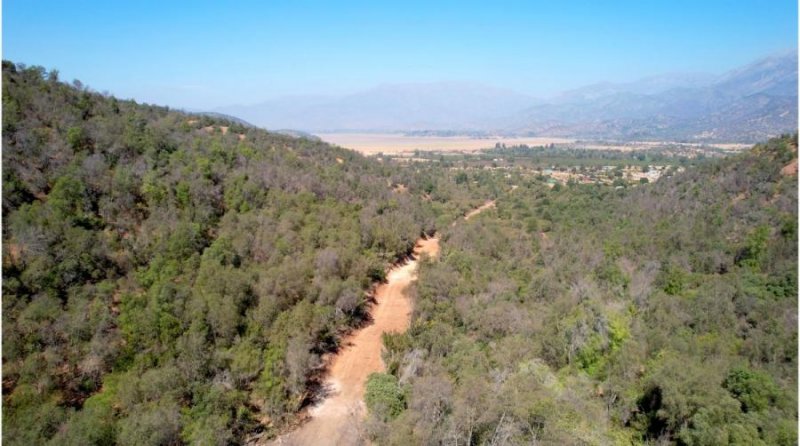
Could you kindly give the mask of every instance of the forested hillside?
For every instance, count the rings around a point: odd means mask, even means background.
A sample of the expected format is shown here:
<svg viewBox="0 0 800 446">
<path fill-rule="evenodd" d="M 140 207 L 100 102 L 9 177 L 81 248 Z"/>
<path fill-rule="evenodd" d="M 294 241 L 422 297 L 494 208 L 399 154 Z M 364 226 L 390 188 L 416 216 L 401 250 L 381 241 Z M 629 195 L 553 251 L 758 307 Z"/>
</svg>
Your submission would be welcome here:
<svg viewBox="0 0 800 446">
<path fill-rule="evenodd" d="M 435 229 L 434 216 L 415 191 L 397 190 L 395 168 L 319 142 L 278 135 L 214 118 L 195 116 L 93 93 L 79 83 L 63 84 L 55 71 L 3 63 L 3 442 L 8 445 L 169 444 L 239 444 L 255 431 L 280 428 L 305 401 L 321 365 L 320 354 L 335 348 L 342 332 L 362 322 L 368 288 L 382 277 L 387 266 L 410 251 L 417 237 Z"/>
<path fill-rule="evenodd" d="M 369 432 L 381 444 L 570 444 L 797 445 L 797 135 L 768 141 L 741 155 L 712 162 L 651 185 L 626 190 L 592 185 L 549 189 L 538 181 L 527 181 L 497 201 L 497 209 L 443 230 L 441 261 L 423 264 L 416 292 L 416 309 L 412 327 L 406 335 L 384 336 L 390 375 L 373 375 L 366 390 L 371 414 Z"/>
<path fill-rule="evenodd" d="M 192 115 L 95 93 L 77 82 L 62 83 L 57 72 L 3 62 L 3 441 L 10 445 L 225 445 L 272 437 L 287 427 L 318 390 L 325 353 L 336 350 L 345 333 L 368 322 L 369 289 L 383 279 L 388 266 L 409 254 L 417 238 L 438 231 L 442 250 L 438 260 L 423 260 L 412 292 L 415 308 L 409 332 L 384 336 L 386 373 L 372 375 L 366 386 L 366 433 L 375 444 L 475 445 L 534 444 L 797 444 L 797 135 L 776 138 L 734 157 L 688 163 L 685 172 L 666 175 L 653 184 L 547 186 L 543 178 L 515 168 L 476 168 L 432 157 L 426 162 L 401 164 L 364 156 L 317 141 L 271 133 L 217 117 Z M 465 220 L 465 212 L 491 199 L 497 206 Z"/>
</svg>

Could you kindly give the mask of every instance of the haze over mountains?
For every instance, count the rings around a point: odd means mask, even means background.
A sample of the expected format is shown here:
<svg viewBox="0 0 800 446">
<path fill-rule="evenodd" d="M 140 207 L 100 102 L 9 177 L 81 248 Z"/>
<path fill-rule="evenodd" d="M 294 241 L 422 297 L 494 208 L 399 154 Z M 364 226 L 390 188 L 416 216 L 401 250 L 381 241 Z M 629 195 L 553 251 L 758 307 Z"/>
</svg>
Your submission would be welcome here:
<svg viewBox="0 0 800 446">
<path fill-rule="evenodd" d="M 546 101 L 509 90 L 471 83 L 451 82 L 387 85 L 344 96 L 297 96 L 283 97 L 256 104 L 222 107 L 214 111 L 231 115 L 270 129 L 289 128 L 313 132 L 334 131 L 405 132 L 431 131 L 480 132 L 514 135 L 562 136 L 603 139 L 664 139 L 694 141 L 750 142 L 797 129 L 797 50 L 767 57 L 721 75 L 698 73 L 681 73 L 650 77 L 631 83 L 600 83 L 565 92 Z"/>
<path fill-rule="evenodd" d="M 563 95 L 552 102 L 531 107 L 515 115 L 504 129 L 516 132 L 593 138 L 636 139 L 665 139 L 751 142 L 797 128 L 797 52 L 765 58 L 717 77 L 694 75 L 654 77 L 630 84 L 589 86 Z"/>
<path fill-rule="evenodd" d="M 487 123 L 499 122 L 512 112 L 522 110 L 536 103 L 535 98 L 512 91 L 473 83 L 447 82 L 385 85 L 346 96 L 287 96 L 253 105 L 224 107 L 216 111 L 236 116 L 267 128 L 290 128 L 311 131 L 340 130 L 394 131 L 429 130 L 464 130 L 487 129 Z"/>
</svg>

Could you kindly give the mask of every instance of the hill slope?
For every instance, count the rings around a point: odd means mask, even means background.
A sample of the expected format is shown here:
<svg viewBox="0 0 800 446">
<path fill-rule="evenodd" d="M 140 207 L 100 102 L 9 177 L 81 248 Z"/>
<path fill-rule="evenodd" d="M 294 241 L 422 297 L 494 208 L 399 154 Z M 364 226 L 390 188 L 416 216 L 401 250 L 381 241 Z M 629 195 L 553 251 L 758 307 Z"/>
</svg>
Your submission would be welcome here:
<svg viewBox="0 0 800 446">
<path fill-rule="evenodd" d="M 59 82 L 56 73 L 3 61 L 3 444 L 237 444 L 256 431 L 279 429 L 306 400 L 320 370 L 320 354 L 336 347 L 342 332 L 363 322 L 368 290 L 390 264 L 410 252 L 418 235 L 434 230 L 432 216 L 413 191 L 393 192 L 393 169 L 354 153 L 311 140 L 278 135 L 229 122 L 106 97 Z"/>
<path fill-rule="evenodd" d="M 592 185 L 549 189 L 538 181 L 528 181 L 496 201 L 497 209 L 443 231 L 441 261 L 421 265 L 414 319 L 409 334 L 386 339 L 390 375 L 376 378 L 370 432 L 384 444 L 670 444 L 693 445 L 724 444 L 792 445 L 797 443 L 797 135 L 769 141 L 740 156 L 715 161 L 643 187 L 623 191 Z"/>
<path fill-rule="evenodd" d="M 383 336 L 386 372 L 367 381 L 368 434 L 381 444 L 678 443 L 796 444 L 797 434 L 797 135 L 774 139 L 736 157 L 713 161 L 646 186 L 619 190 L 599 185 L 553 187 L 514 170 L 459 169 L 451 162 L 414 164 L 409 170 L 308 139 L 278 135 L 232 122 L 106 97 L 58 81 L 57 74 L 3 62 L 3 441 L 9 444 L 240 444 L 257 434 L 267 438 L 287 426 L 319 385 L 323 354 L 337 348 L 344 332 L 365 322 L 367 292 L 391 263 L 408 254 L 417 236 L 441 229 L 441 261 L 421 263 L 412 326 L 406 334 Z M 496 207 L 450 226 L 455 217 L 491 198 Z"/>
</svg>

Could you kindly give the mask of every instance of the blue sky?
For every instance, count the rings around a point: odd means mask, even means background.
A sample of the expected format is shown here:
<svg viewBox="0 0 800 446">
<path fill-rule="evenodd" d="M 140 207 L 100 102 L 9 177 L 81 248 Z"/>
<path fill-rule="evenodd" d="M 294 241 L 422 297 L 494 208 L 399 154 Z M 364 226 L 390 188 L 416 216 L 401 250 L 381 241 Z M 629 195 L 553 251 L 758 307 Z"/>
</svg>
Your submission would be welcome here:
<svg viewBox="0 0 800 446">
<path fill-rule="evenodd" d="M 120 97 L 173 106 L 210 109 L 217 106 L 252 103 L 276 96 L 296 94 L 342 94 L 388 83 L 452 81 L 478 82 L 542 96 L 600 81 L 629 81 L 651 75 L 675 72 L 723 72 L 768 54 L 797 47 L 797 2 L 793 0 L 745 1 L 680 0 L 638 1 L 411 2 L 255 1 L 54 1 L 3 0 L 3 59 L 59 69 L 62 79 L 79 79 L 99 91 L 108 91 Z"/>
</svg>

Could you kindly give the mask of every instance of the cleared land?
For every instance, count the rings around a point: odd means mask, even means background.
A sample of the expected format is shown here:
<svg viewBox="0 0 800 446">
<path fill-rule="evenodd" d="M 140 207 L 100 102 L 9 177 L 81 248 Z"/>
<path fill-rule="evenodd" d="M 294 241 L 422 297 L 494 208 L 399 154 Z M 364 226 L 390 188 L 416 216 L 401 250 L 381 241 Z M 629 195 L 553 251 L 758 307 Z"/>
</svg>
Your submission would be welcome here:
<svg viewBox="0 0 800 446">
<path fill-rule="evenodd" d="M 494 148 L 497 142 L 509 146 L 525 144 L 531 146 L 572 143 L 574 140 L 563 138 L 539 137 L 494 137 L 446 136 L 408 136 L 400 134 L 376 133 L 320 133 L 316 135 L 324 141 L 346 148 L 352 149 L 368 155 L 381 153 L 397 155 L 397 154 L 412 153 L 416 150 L 431 151 L 473 152 L 483 149 Z"/>
</svg>

